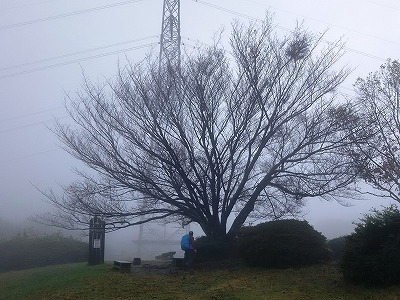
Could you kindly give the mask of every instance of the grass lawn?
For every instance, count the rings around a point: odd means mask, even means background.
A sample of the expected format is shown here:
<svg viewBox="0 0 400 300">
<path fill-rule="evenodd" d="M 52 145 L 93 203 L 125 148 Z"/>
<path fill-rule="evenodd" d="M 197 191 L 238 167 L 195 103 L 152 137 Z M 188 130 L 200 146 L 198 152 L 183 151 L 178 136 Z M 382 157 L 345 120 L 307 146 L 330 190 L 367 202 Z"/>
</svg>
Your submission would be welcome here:
<svg viewBox="0 0 400 300">
<path fill-rule="evenodd" d="M 129 299 L 188 299 L 192 300 L 201 299 L 247 299 L 286 299 L 290 300 L 313 299 L 347 299 L 351 300 L 382 299 L 400 300 L 400 286 L 394 286 L 383 288 L 367 288 L 345 284 L 335 266 L 318 266 L 298 269 L 280 270 L 268 270 L 244 268 L 204 271 L 200 270 L 193 273 L 163 274 L 125 274 L 113 271 L 110 264 L 95 266 L 88 266 L 84 264 L 69 264 L 14 272 L 0 273 L 0 299 Z"/>
</svg>

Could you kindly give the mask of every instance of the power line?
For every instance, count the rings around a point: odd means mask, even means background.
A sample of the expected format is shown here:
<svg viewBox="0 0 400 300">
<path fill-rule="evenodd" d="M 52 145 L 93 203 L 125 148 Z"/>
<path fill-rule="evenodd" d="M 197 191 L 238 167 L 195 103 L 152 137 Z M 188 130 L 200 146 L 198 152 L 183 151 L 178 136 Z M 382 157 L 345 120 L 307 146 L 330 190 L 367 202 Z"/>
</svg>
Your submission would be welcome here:
<svg viewBox="0 0 400 300">
<path fill-rule="evenodd" d="M 17 116 L 7 118 L 3 119 L 0 120 L 0 123 L 4 122 L 8 122 L 11 121 L 28 117 L 35 115 L 41 114 L 57 110 L 61 109 L 63 107 L 58 107 L 54 108 L 38 111 L 30 113 Z"/>
<path fill-rule="evenodd" d="M 6 7 L 2 9 L 4 10 L 9 10 L 18 9 L 22 7 L 32 6 L 44 4 L 45 3 L 57 1 L 58 0 L 46 0 L 48 1 L 34 2 L 21 5 L 11 6 L 13 7 Z"/>
<path fill-rule="evenodd" d="M 385 62 L 387 59 L 370 54 L 362 51 L 347 47 L 344 47 L 345 50 L 351 52 L 373 59 Z"/>
<path fill-rule="evenodd" d="M 124 1 L 112 4 L 96 7 L 91 8 L 73 12 L 58 15 L 46 17 L 38 19 L 23 22 L 0 26 L 0 30 L 4 30 L 33 24 L 48 21 L 72 16 L 81 14 L 88 13 L 101 10 L 129 4 L 140 2 L 145 0 L 131 0 L 129 1 Z"/>
<path fill-rule="evenodd" d="M 113 47 L 124 45 L 135 42 L 142 41 L 154 38 L 156 37 L 159 38 L 159 36 L 157 35 L 151 35 L 153 36 L 149 36 L 133 40 L 111 44 L 104 46 L 97 47 L 85 50 L 75 52 L 58 56 L 53 57 L 35 61 L 25 63 L 6 67 L 0 68 L 0 71 L 3 71 L 16 68 L 24 67 L 32 65 L 49 61 L 58 59 L 87 53 L 95 51 Z"/>
<path fill-rule="evenodd" d="M 114 44 L 102 47 L 99 47 L 91 49 L 73 53 L 51 58 L 33 62 L 21 64 L 20 65 L 12 66 L 0 69 L 0 71 L 8 69 L 20 67 L 34 64 L 51 60 L 64 57 L 71 56 L 77 54 L 85 53 L 96 50 L 115 46 L 143 40 L 159 36 L 155 35 L 153 36 L 147 37 L 129 41 Z M 38 111 L 26 114 L 3 119 L 0 119 L 0 123 L 12 121 L 25 118 L 32 116 L 41 114 L 61 109 L 63 107 L 56 107 L 58 108 L 53 108 L 45 110 Z M 34 123 L 13 128 L 6 130 L 1 130 L 0 133 L 4 133 L 7 132 L 21 129 L 32 126 L 40 125 L 48 121 L 43 121 L 38 123 Z M 25 72 L 32 71 L 32 72 L 35 70 L 29 70 Z"/>
<path fill-rule="evenodd" d="M 368 2 L 378 5 L 386 7 L 392 9 L 396 10 L 400 10 L 400 8 L 394 7 L 389 5 L 374 1 L 370 0 L 366 0 L 364 1 Z"/>
<path fill-rule="evenodd" d="M 50 122 L 54 121 L 53 119 L 49 119 L 47 120 L 41 121 L 24 125 L 19 126 L 4 130 L 0 130 L 0 134 L 5 133 L 6 133 L 23 129 L 40 125 L 46 126 L 45 122 Z M 57 120 L 61 120 L 69 118 L 69 116 L 63 116 L 65 117 L 61 117 L 57 118 Z"/>
<path fill-rule="evenodd" d="M 276 11 L 281 11 L 285 13 L 294 15 L 306 18 L 307 19 L 316 21 L 330 26 L 335 27 L 346 30 L 346 31 L 351 32 L 357 33 L 357 34 L 383 41 L 395 44 L 399 44 L 398 42 L 383 38 L 370 34 L 366 33 L 353 29 L 339 25 L 337 25 L 318 19 L 304 15 L 300 15 L 286 10 L 280 9 L 272 6 L 268 6 L 271 8 L 275 10 Z M 263 6 L 263 4 L 259 2 L 252 0 L 240 0 L 246 2 L 250 1 L 259 5 Z M 375 2 L 371 1 L 366 0 L 366 1 L 374 3 Z"/>
<path fill-rule="evenodd" d="M 232 14 L 249 19 L 256 21 L 261 21 L 260 19 L 244 14 L 236 11 L 219 6 L 209 3 L 205 1 L 199 0 L 191 0 L 197 3 L 217 9 L 228 13 Z"/>
<path fill-rule="evenodd" d="M 0 70 L 1 71 L 32 65 L 48 61 L 89 52 L 125 44 L 129 43 L 153 38 L 158 37 L 158 35 L 150 36 L 138 39 L 109 45 L 76 52 L 41 60 L 26 63 L 2 68 Z M 0 79 L 2 79 L 22 75 L 29 73 L 56 67 L 91 59 L 119 53 L 123 51 L 130 51 L 136 48 L 128 48 L 124 50 L 120 50 L 112 52 L 75 60 L 47 66 L 36 68 L 29 70 L 14 73 L 6 75 L 0 76 Z M 257 21 L 263 21 L 259 19 L 242 13 L 241 13 L 222 7 L 200 0 L 192 0 L 198 3 L 226 12 Z M 384 62 L 386 59 L 358 50 L 347 47 L 344 48 L 348 51 L 351 52 Z M 99 8 L 113 7 L 111 6 L 121 5 L 134 2 L 142 1 L 144 0 L 136 0 L 132 1 L 127 1 L 101 7 Z M 280 26 L 276 26 L 279 28 L 290 32 L 293 30 Z M 150 46 L 156 44 L 149 44 Z M 93 9 L 99 9 L 98 7 Z"/>
<path fill-rule="evenodd" d="M 228 9 L 200 0 L 192 0 L 192 1 L 223 11 L 232 14 L 247 18 L 255 21 L 259 22 L 263 21 L 261 19 L 257 18 L 241 13 Z M 352 48 L 346 47 L 343 48 L 349 52 L 353 52 L 357 54 L 361 55 L 377 60 L 382 61 L 386 61 L 386 59 L 358 50 Z M 277 26 L 275 27 L 285 31 L 292 32 L 294 31 L 290 29 L 282 26 Z"/>
<path fill-rule="evenodd" d="M 45 70 L 58 67 L 76 63 L 84 61 L 93 59 L 100 58 L 121 53 L 140 49 L 145 48 L 152 47 L 158 44 L 158 42 L 156 43 L 151 43 L 139 46 L 127 48 L 110 52 L 82 58 L 68 61 L 55 64 L 36 68 L 28 70 L 13 73 L 5 75 L 0 76 L 0 80 L 27 74 L 34 72 Z"/>
<path fill-rule="evenodd" d="M 39 156 L 45 154 L 56 151 L 63 150 L 63 148 L 59 147 L 58 148 L 54 148 L 38 152 L 33 153 L 28 155 L 16 157 L 6 160 L 0 161 L 0 164 L 3 164 L 11 162 L 16 161 L 27 159 L 29 159 L 35 156 Z"/>
</svg>

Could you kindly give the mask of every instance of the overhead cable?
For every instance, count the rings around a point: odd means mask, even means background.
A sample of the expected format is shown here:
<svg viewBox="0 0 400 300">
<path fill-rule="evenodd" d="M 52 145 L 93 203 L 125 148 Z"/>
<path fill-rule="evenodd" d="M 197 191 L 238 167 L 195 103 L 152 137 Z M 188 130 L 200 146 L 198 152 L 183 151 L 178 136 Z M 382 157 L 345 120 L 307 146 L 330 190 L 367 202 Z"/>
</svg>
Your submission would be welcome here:
<svg viewBox="0 0 400 300">
<path fill-rule="evenodd" d="M 228 9 L 209 3 L 205 1 L 199 0 L 191 0 L 193 1 L 222 11 L 233 14 L 253 20 L 259 22 L 263 21 L 262 20 L 257 18 Z M 386 59 L 358 50 L 352 48 L 346 47 L 343 48 L 349 52 L 353 52 L 376 60 L 382 61 L 386 61 Z M 285 27 L 279 25 L 275 27 L 285 31 L 292 32 L 293 32 L 293 30 Z"/>
<path fill-rule="evenodd" d="M 115 7 L 134 3 L 144 1 L 146 0 L 131 0 L 129 1 L 124 1 L 112 4 L 96 7 L 91 8 L 73 12 L 58 15 L 46 17 L 38 19 L 17 23 L 1 26 L 0 25 L 0 30 L 4 30 L 33 24 L 48 21 L 72 16 L 92 12 Z"/>
<path fill-rule="evenodd" d="M 151 47 L 158 45 L 158 41 L 157 43 L 151 43 L 139 46 L 132 47 L 114 51 L 100 54 L 82 58 L 54 64 L 23 71 L 13 73 L 0 76 L 0 80 L 17 76 L 28 74 L 33 72 L 45 70 L 62 66 L 76 63 L 88 60 L 105 57 L 108 56 L 139 49 Z"/>
<path fill-rule="evenodd" d="M 16 68 L 25 67 L 27 66 L 45 62 L 62 58 L 64 58 L 81 54 L 83 54 L 95 51 L 113 47 L 129 44 L 130 43 L 142 41 L 155 38 L 159 38 L 159 35 L 151 35 L 153 36 L 149 36 L 132 40 L 121 42 L 93 48 L 75 52 L 62 55 L 48 58 L 40 60 L 24 63 L 18 65 L 14 65 L 6 67 L 0 68 L 0 71 L 3 71 Z"/>
<path fill-rule="evenodd" d="M 26 114 L 16 116 L 3 119 L 0 119 L 0 123 L 5 122 L 13 121 L 19 119 L 30 117 L 34 115 L 37 115 L 53 111 L 62 109 L 62 107 L 57 107 L 49 109 L 33 112 Z"/>
</svg>

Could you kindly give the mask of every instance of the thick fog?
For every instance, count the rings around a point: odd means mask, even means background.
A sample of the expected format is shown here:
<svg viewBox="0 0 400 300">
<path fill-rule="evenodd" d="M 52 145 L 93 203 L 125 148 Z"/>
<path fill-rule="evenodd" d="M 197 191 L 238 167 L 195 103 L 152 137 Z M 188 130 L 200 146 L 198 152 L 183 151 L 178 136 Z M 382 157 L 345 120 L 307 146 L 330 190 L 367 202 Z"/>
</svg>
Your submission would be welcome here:
<svg viewBox="0 0 400 300">
<path fill-rule="evenodd" d="M 85 167 L 65 152 L 51 130 L 55 119 L 65 122 L 71 122 L 63 107 L 65 94 L 73 95 L 81 86 L 83 72 L 94 82 L 107 80 L 115 75 L 118 65 L 123 65 L 128 61 L 137 62 L 143 59 L 147 53 L 159 51 L 159 36 L 161 28 L 162 0 L 128 1 L 88 0 L 84 1 L 70 0 L 1 0 L 0 5 L 0 32 L 1 36 L 0 59 L 0 100 L 2 105 L 0 111 L 0 210 L 1 232 L 17 232 L 33 226 L 25 218 L 53 209 L 37 189 L 51 189 L 60 192 L 62 187 L 77 178 L 72 169 Z M 216 31 L 225 28 L 223 43 L 228 43 L 230 25 L 234 18 L 244 22 L 263 19 L 267 11 L 273 13 L 277 32 L 285 34 L 296 26 L 296 22 L 302 22 L 312 32 L 320 33 L 328 29 L 324 38 L 327 42 L 341 38 L 346 41 L 346 52 L 341 63 L 355 69 L 338 92 L 345 98 L 354 95 L 353 84 L 357 77 L 365 77 L 371 72 L 378 70 L 387 58 L 398 59 L 400 38 L 399 2 L 392 0 L 373 1 L 361 0 L 303 0 L 299 1 L 223 0 L 208 1 L 181 1 L 181 30 L 183 51 L 190 51 L 198 44 L 210 44 Z M 304 219 L 329 238 L 350 233 L 354 227 L 353 223 L 372 207 L 387 205 L 391 202 L 383 199 L 349 200 L 349 206 L 344 206 L 339 203 L 310 199 L 304 210 Z M 106 237 L 106 258 L 131 258 L 137 255 L 138 228 L 129 228 L 120 232 L 109 233 Z M 165 251 L 170 247 L 155 247 L 147 254 Z M 39 227 L 39 231 L 56 230 Z M 201 235 L 201 230 L 197 228 L 195 235 Z"/>
</svg>

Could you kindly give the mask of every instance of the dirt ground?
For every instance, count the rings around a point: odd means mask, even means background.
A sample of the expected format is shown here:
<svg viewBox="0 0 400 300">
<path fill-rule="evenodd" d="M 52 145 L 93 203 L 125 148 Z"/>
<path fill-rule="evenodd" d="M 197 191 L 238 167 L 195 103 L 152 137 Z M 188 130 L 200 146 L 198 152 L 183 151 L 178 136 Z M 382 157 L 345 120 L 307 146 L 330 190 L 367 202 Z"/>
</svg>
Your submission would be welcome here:
<svg viewBox="0 0 400 300">
<path fill-rule="evenodd" d="M 213 270 L 230 269 L 237 267 L 237 263 L 232 263 L 234 262 L 228 260 L 224 261 L 213 262 L 203 263 L 198 263 L 194 265 L 193 270 L 189 271 L 185 271 L 179 266 L 175 266 L 176 262 L 174 264 L 173 260 L 148 260 L 146 261 L 142 261 L 140 265 L 132 265 L 131 270 L 131 274 L 181 274 L 193 272 L 200 272 Z"/>
<path fill-rule="evenodd" d="M 140 265 L 132 265 L 131 269 L 131 273 L 134 274 L 161 274 L 176 273 L 180 271 L 183 272 L 181 269 L 173 266 L 173 261 L 171 260 L 149 260 L 147 261 L 142 261 Z"/>
</svg>

